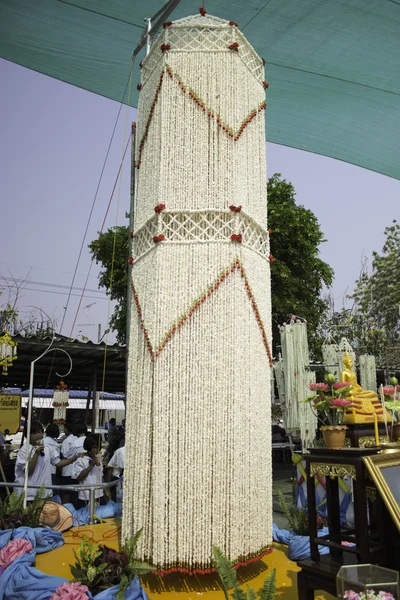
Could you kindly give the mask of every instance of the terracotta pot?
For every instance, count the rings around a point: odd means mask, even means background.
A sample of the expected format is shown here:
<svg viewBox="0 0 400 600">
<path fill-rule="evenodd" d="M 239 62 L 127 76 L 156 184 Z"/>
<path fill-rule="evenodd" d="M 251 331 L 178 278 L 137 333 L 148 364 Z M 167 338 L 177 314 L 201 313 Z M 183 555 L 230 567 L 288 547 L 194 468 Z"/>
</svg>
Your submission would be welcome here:
<svg viewBox="0 0 400 600">
<path fill-rule="evenodd" d="M 394 422 L 392 426 L 392 435 L 393 441 L 397 441 L 400 440 L 400 422 Z"/>
<path fill-rule="evenodd" d="M 338 450 L 343 448 L 346 435 L 346 431 L 348 427 L 344 425 L 337 425 L 335 426 L 323 426 L 319 429 L 322 431 L 324 441 L 327 448 L 330 449 Z"/>
</svg>

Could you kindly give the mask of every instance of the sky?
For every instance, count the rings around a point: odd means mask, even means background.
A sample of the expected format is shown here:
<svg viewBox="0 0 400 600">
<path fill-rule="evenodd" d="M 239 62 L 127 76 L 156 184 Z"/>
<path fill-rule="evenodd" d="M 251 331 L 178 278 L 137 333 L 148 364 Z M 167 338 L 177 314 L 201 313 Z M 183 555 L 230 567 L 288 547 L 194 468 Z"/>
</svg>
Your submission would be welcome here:
<svg viewBox="0 0 400 600">
<path fill-rule="evenodd" d="M 104 340 L 115 342 L 114 336 L 104 334 L 112 309 L 105 292 L 98 289 L 98 266 L 93 265 L 79 314 L 77 308 L 91 261 L 87 243 L 96 238 L 102 224 L 115 182 L 131 124 L 136 118 L 134 109 L 122 108 L 100 185 L 100 176 L 120 106 L 115 102 L 53 79 L 0 59 L 0 79 L 2 86 L 0 97 L 0 187 L 2 232 L 0 247 L 0 288 L 5 288 L 12 278 L 27 281 L 19 299 L 19 309 L 23 318 L 36 306 L 56 320 L 64 335 L 83 336 L 97 342 L 99 327 Z M 381 251 L 384 240 L 384 230 L 394 218 L 400 219 L 400 181 L 343 162 L 298 150 L 267 143 L 268 177 L 277 172 L 295 186 L 297 202 L 312 210 L 317 217 L 327 240 L 320 248 L 320 257 L 334 268 L 335 278 L 331 291 L 337 311 L 342 307 L 347 293 L 351 293 L 363 263 L 371 264 L 372 251 Z M 130 208 L 130 157 L 128 152 L 123 166 L 121 182 L 117 186 L 105 225 L 106 229 L 116 224 L 126 224 L 125 214 Z M 67 307 L 68 294 L 82 243 L 83 250 L 70 300 Z M 98 186 L 98 191 L 85 241 L 84 235 Z M 6 299 L 6 288 L 0 300 Z"/>
</svg>

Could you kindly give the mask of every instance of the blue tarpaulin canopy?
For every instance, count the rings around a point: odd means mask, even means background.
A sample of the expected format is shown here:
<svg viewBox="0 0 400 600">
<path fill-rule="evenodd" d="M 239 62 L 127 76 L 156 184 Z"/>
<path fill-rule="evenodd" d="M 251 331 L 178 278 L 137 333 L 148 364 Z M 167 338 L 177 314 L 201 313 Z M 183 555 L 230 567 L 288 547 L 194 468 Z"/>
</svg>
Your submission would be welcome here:
<svg viewBox="0 0 400 600">
<path fill-rule="evenodd" d="M 259 54 L 266 59 L 266 78 L 270 84 L 268 92 L 267 137 L 269 141 L 337 158 L 400 179 L 400 58 L 400 0 L 270 0 L 256 1 L 208 0 L 204 6 L 210 14 L 236 22 Z M 147 0 L 143 2 L 123 0 L 0 0 L 0 55 L 6 59 L 119 102 L 127 102 L 127 88 L 133 52 L 142 33 L 145 18 L 150 17 L 163 6 L 162 0 Z M 178 19 L 198 12 L 200 1 L 182 0 L 169 18 Z M 137 99 L 136 83 L 140 80 L 138 63 L 144 55 L 143 50 L 134 67 L 131 104 L 136 107 Z"/>
</svg>

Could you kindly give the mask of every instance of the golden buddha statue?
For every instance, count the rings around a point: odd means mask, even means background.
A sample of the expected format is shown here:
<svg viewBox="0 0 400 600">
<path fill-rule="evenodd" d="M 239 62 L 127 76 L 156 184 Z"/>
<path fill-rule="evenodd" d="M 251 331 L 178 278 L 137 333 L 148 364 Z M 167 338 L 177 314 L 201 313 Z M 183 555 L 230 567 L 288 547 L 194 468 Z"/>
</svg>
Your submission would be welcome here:
<svg viewBox="0 0 400 600">
<path fill-rule="evenodd" d="M 346 397 L 352 401 L 352 406 L 345 410 L 343 423 L 348 424 L 355 424 L 374 423 L 376 413 L 378 421 L 384 421 L 383 407 L 376 393 L 371 390 L 364 390 L 358 383 L 356 373 L 352 370 L 353 362 L 347 351 L 342 361 L 344 368 L 340 375 L 340 381 L 347 383 L 352 387 Z M 390 414 L 386 410 L 386 418 L 387 422 L 391 422 Z"/>
</svg>

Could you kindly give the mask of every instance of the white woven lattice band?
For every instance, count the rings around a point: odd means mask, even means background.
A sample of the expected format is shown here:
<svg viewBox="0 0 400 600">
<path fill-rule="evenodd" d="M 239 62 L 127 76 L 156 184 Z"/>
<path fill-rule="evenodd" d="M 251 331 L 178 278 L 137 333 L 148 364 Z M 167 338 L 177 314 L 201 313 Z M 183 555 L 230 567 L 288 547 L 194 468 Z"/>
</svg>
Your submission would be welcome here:
<svg viewBox="0 0 400 600">
<path fill-rule="evenodd" d="M 144 254 L 155 247 L 154 237 L 161 235 L 165 237 L 164 243 L 206 243 L 215 242 L 231 244 L 231 236 L 239 233 L 242 237 L 242 245 L 269 259 L 270 253 L 268 232 L 254 221 L 251 217 L 242 212 L 222 211 L 213 210 L 205 211 L 170 211 L 164 210 L 151 218 L 139 229 L 133 234 L 133 256 L 136 262 Z"/>
</svg>

